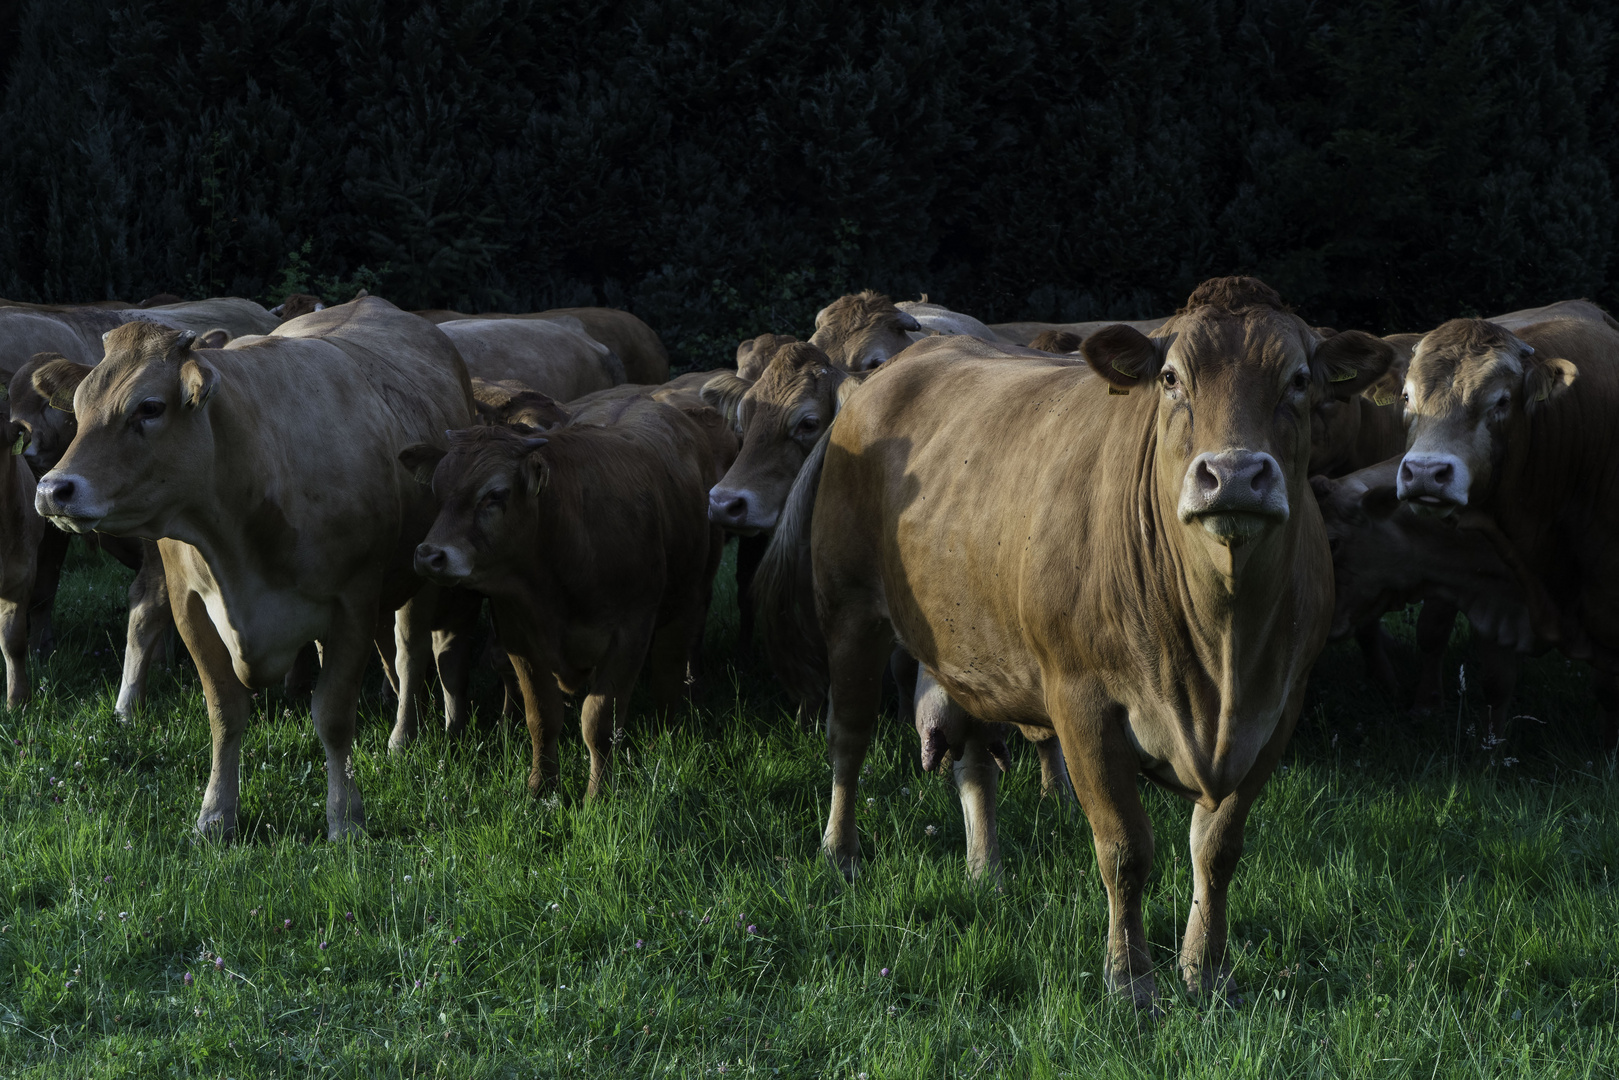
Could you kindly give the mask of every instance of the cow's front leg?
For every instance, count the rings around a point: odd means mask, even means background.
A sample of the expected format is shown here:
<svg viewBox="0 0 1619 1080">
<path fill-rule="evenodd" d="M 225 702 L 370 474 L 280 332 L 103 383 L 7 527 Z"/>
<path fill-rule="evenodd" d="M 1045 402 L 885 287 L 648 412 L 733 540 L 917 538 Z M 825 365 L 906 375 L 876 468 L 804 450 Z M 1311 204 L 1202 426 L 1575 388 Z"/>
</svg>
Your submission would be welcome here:
<svg viewBox="0 0 1619 1080">
<path fill-rule="evenodd" d="M 585 797 L 594 798 L 606 793 L 611 776 L 615 743 L 623 741 L 631 693 L 647 657 L 653 633 L 649 618 L 646 625 L 620 629 L 605 659 L 593 672 L 590 691 L 581 710 L 581 725 L 583 737 L 590 756 L 590 778 Z"/>
<path fill-rule="evenodd" d="M 1109 926 L 1104 966 L 1107 988 L 1130 998 L 1139 1008 L 1155 1008 L 1157 995 L 1142 914 L 1142 898 L 1154 857 L 1154 833 L 1136 788 L 1140 762 L 1126 732 L 1128 719 L 1124 709 L 1106 698 L 1099 687 L 1088 682 L 1049 693 L 1053 724 L 1063 742 L 1064 755 L 1078 799 L 1090 822 L 1098 870 L 1108 894 Z"/>
<path fill-rule="evenodd" d="M 127 719 L 144 699 L 151 666 L 162 651 L 162 637 L 176 620 L 171 607 L 165 570 L 156 543 L 142 541 L 142 563 L 129 590 L 129 608 L 126 632 L 126 650 L 119 693 L 115 705 L 116 714 Z"/>
<path fill-rule="evenodd" d="M 327 635 L 321 642 L 322 665 L 312 699 L 313 726 L 325 749 L 328 787 L 327 804 L 328 838 L 334 840 L 364 831 L 365 817 L 360 792 L 354 777 L 355 769 L 353 757 L 357 703 L 363 675 L 372 650 L 375 606 L 374 596 L 369 603 L 343 603 L 334 615 Z"/>
<path fill-rule="evenodd" d="M 1246 819 L 1255 799 L 1272 773 L 1294 728 L 1302 701 L 1302 692 L 1289 702 L 1282 720 L 1238 787 L 1211 811 L 1200 804 L 1194 807 L 1190 833 L 1190 849 L 1194 881 L 1192 902 L 1180 955 L 1182 976 L 1192 994 L 1222 993 L 1232 1005 L 1242 1001 L 1234 986 L 1228 959 L 1227 901 L 1229 886 L 1242 853 Z"/>
<path fill-rule="evenodd" d="M 548 668 L 521 654 L 511 652 L 509 656 L 524 707 L 525 717 L 531 740 L 532 760 L 528 784 L 531 794 L 538 796 L 556 791 L 559 787 L 559 766 L 558 743 L 565 716 L 563 698 L 554 675 Z"/>
<path fill-rule="evenodd" d="M 212 759 L 210 776 L 196 823 L 199 832 L 216 839 L 230 839 L 238 828 L 240 745 L 250 715 L 251 703 L 247 688 L 238 680 L 230 654 L 209 616 L 202 596 L 186 587 L 182 577 L 170 573 L 168 588 L 177 629 L 195 664 L 203 688 L 212 734 Z"/>
<path fill-rule="evenodd" d="M 418 732 L 420 711 L 433 656 L 432 624 L 440 591 L 438 586 L 428 584 L 395 612 L 394 666 L 398 684 L 396 723 L 390 734 L 388 745 L 390 753 L 400 752 L 414 740 Z"/>
</svg>

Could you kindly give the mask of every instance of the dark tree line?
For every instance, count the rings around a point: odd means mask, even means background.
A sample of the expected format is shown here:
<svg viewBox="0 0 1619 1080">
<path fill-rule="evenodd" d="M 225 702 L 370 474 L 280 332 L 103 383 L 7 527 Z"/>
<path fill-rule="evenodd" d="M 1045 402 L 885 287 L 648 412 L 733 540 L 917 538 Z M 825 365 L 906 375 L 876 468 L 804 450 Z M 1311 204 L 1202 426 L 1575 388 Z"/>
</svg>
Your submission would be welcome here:
<svg viewBox="0 0 1619 1080">
<path fill-rule="evenodd" d="M 626 0 L 595 4 L 484 0 L 423 4 L 390 0 L 0 0 L 5 96 L 0 124 L 0 296 L 56 301 L 229 293 L 271 299 L 296 286 L 340 297 L 363 283 L 404 305 L 510 310 L 593 302 L 630 307 L 661 331 L 681 362 L 711 364 L 741 337 L 769 329 L 806 333 L 815 308 L 840 291 L 865 286 L 942 301 L 986 319 L 1139 316 L 1169 311 L 1201 277 L 1238 270 L 1262 275 L 1313 321 L 1389 331 L 1581 295 L 1613 305 L 1619 127 L 1614 18 L 1605 3 L 1492 0 L 1237 3 L 1230 0 L 967 0 L 889 3 Z"/>
</svg>

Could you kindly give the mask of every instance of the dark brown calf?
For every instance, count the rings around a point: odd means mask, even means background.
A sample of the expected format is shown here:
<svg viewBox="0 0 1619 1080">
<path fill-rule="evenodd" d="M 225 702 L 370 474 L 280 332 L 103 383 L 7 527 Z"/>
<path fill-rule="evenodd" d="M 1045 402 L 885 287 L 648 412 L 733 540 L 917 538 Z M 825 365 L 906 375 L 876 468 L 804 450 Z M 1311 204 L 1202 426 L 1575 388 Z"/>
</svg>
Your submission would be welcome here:
<svg viewBox="0 0 1619 1080">
<path fill-rule="evenodd" d="M 643 396 L 584 403 L 571 422 L 542 436 L 527 436 L 496 426 L 452 432 L 448 453 L 426 444 L 402 450 L 399 459 L 423 481 L 430 480 L 443 508 L 415 557 L 418 572 L 439 584 L 468 588 L 488 596 L 499 637 L 518 672 L 532 744 L 531 791 L 553 790 L 558 784 L 557 741 L 564 718 L 562 691 L 586 694 L 581 726 L 592 759 L 588 795 L 602 794 L 609 780 L 613 744 L 623 730 L 632 688 L 649 660 L 658 697 L 667 702 L 682 691 L 694 669 L 723 537 L 706 516 L 706 492 L 722 469 L 714 454 L 720 418 L 695 416 Z"/>
</svg>

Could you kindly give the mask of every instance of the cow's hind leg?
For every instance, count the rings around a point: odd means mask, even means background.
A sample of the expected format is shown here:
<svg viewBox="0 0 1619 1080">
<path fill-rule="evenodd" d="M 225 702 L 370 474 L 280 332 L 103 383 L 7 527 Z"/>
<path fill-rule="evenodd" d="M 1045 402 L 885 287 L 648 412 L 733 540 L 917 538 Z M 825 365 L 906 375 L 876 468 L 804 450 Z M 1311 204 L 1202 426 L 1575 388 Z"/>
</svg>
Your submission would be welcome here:
<svg viewBox="0 0 1619 1080">
<path fill-rule="evenodd" d="M 432 650 L 443 693 L 446 732 L 454 737 L 465 730 L 470 719 L 469 687 L 474 656 L 476 626 L 483 602 L 482 595 L 463 589 L 452 589 L 443 591 L 432 633 Z"/>
<path fill-rule="evenodd" d="M 587 799 L 605 795 L 610 783 L 615 745 L 624 739 L 631 694 L 648 655 L 652 634 L 651 626 L 636 628 L 624 627 L 606 657 L 593 673 L 591 689 L 581 709 L 581 725 L 583 738 L 590 755 L 590 777 L 586 793 Z"/>
<path fill-rule="evenodd" d="M 37 552 L 36 572 L 32 588 L 27 621 L 29 635 L 36 653 L 43 660 L 49 658 L 55 647 L 53 623 L 54 604 L 63 567 L 72 535 L 52 527 L 45 527 L 42 532 Z"/>
<path fill-rule="evenodd" d="M 830 683 L 827 734 L 833 777 L 830 811 L 822 845 L 824 855 L 851 881 L 858 872 L 861 848 L 855 819 L 859 803 L 858 780 L 871 740 L 881 696 L 882 672 L 888 662 L 894 636 L 886 621 L 859 612 L 826 618 Z"/>
<path fill-rule="evenodd" d="M 432 656 L 433 642 L 432 623 L 440 590 L 434 585 L 427 585 L 395 612 L 394 666 L 398 682 L 398 699 L 395 725 L 390 735 L 388 745 L 390 752 L 400 752 L 416 738 Z"/>
<path fill-rule="evenodd" d="M 528 784 L 530 792 L 536 796 L 548 794 L 559 788 L 559 766 L 558 743 L 564 721 L 565 713 L 561 692 L 552 673 L 529 659 L 514 653 L 509 656 L 524 705 L 526 722 L 531 738 L 532 761 Z"/>
<path fill-rule="evenodd" d="M 1140 760 L 1125 733 L 1122 709 L 1105 698 L 1098 686 L 1082 686 L 1047 695 L 1053 707 L 1052 721 L 1065 746 L 1065 756 L 1077 797 L 1089 820 L 1100 875 L 1108 894 L 1109 924 L 1105 962 L 1105 979 L 1110 990 L 1128 996 L 1139 1008 L 1155 1007 L 1157 994 L 1142 915 L 1142 897 L 1154 858 L 1154 835 L 1136 786 Z"/>
<path fill-rule="evenodd" d="M 325 749 L 328 789 L 326 813 L 329 839 L 335 840 L 364 831 L 365 817 L 360 792 L 354 778 L 353 748 L 359 690 L 372 647 L 376 600 L 370 602 L 339 607 L 321 647 L 322 669 L 314 690 L 312 709 L 313 726 Z"/>
<path fill-rule="evenodd" d="M 28 642 L 28 589 L 22 589 L 22 599 L 0 599 L 0 649 L 4 654 L 6 673 L 6 698 L 8 707 L 14 709 L 22 707 L 29 700 L 31 688 L 27 664 Z"/>
<path fill-rule="evenodd" d="M 155 543 L 143 541 L 141 548 L 143 559 L 129 590 L 129 609 L 126 633 L 126 650 L 119 692 L 115 706 L 116 715 L 128 718 L 144 699 L 151 665 L 163 652 L 163 637 L 175 622 L 163 563 Z"/>
<path fill-rule="evenodd" d="M 1076 799 L 1059 739 L 1053 734 L 1034 732 L 1024 728 L 1024 733 L 1033 743 L 1039 758 L 1041 769 L 1041 798 L 1052 796 L 1065 805 L 1074 804 Z"/>
</svg>

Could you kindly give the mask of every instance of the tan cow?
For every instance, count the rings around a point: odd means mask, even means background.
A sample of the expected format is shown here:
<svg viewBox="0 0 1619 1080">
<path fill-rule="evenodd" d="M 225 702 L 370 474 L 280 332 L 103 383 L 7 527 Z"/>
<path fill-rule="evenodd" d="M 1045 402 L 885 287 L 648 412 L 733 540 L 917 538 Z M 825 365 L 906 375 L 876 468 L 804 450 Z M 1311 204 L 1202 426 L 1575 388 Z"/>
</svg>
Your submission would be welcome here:
<svg viewBox="0 0 1619 1080">
<path fill-rule="evenodd" d="M 557 309 L 531 313 L 489 313 L 470 315 L 448 309 L 425 309 L 414 313 L 441 326 L 447 322 L 472 319 L 533 320 L 577 320 L 587 334 L 613 351 L 623 363 L 627 382 L 652 385 L 668 381 L 669 363 L 667 351 L 656 333 L 640 319 L 628 312 L 612 308 L 578 307 Z"/>
<path fill-rule="evenodd" d="M 924 292 L 919 301 L 900 301 L 895 305 L 899 310 L 915 318 L 924 333 L 943 335 L 964 335 L 991 342 L 1000 340 L 993 330 L 976 318 L 932 302 Z"/>
<path fill-rule="evenodd" d="M 326 304 L 319 297 L 305 293 L 291 293 L 285 297 L 281 303 L 269 309 L 269 313 L 283 322 L 317 311 L 324 310 Z"/>
<path fill-rule="evenodd" d="M 1301 706 L 1306 674 L 1327 636 L 1332 613 L 1329 546 L 1307 482 L 1310 407 L 1320 395 L 1356 393 L 1386 368 L 1393 350 L 1378 338 L 1350 331 L 1322 340 L 1257 280 L 1227 277 L 1200 285 L 1182 312 L 1148 337 L 1125 325 L 1100 331 L 1084 341 L 1085 365 L 1015 355 L 960 337 L 925 342 L 870 379 L 833 422 L 822 465 L 801 479 L 818 491 L 811 525 L 782 521 L 760 576 L 765 611 L 782 620 L 801 609 L 780 588 L 797 581 L 799 553 L 808 547 L 831 690 L 828 735 L 835 781 L 823 850 L 848 874 L 858 866 L 857 782 L 875 719 L 883 665 L 896 638 L 972 717 L 1055 729 L 1090 827 L 1111 910 L 1106 969 L 1109 985 L 1145 1006 L 1156 996 L 1140 906 L 1153 855 L 1153 834 L 1135 786 L 1140 774 L 1192 801 L 1194 894 L 1179 961 L 1189 987 L 1206 992 L 1226 984 L 1226 898 L 1249 809 L 1291 734 Z M 799 631 L 804 657 L 813 660 L 816 631 Z M 986 768 L 983 788 L 993 798 L 993 771 Z"/>
<path fill-rule="evenodd" d="M 468 588 L 488 596 L 501 641 L 517 671 L 533 748 L 529 787 L 537 794 L 558 786 L 557 740 L 565 717 L 562 692 L 586 694 L 580 722 L 591 759 L 588 796 L 603 795 L 610 778 L 613 743 L 625 725 L 631 692 L 646 662 L 659 698 L 667 703 L 680 693 L 695 664 L 723 538 L 705 516 L 706 491 L 722 470 L 713 448 L 725 431 L 719 417 L 705 408 L 691 414 L 644 397 L 611 397 L 576 407 L 572 421 L 541 436 L 528 436 L 497 426 L 451 432 L 448 454 L 431 444 L 407 447 L 399 458 L 420 480 L 429 480 L 444 505 L 426 540 L 415 551 L 417 571 L 441 585 Z"/>
<path fill-rule="evenodd" d="M 1146 335 L 1167 322 L 1166 318 L 1151 319 L 1128 321 L 1092 321 L 1071 323 L 1017 322 L 990 324 L 988 328 L 1001 340 L 1020 345 L 1032 345 L 1034 339 L 1044 333 L 1070 333 L 1083 340 L 1094 332 L 1115 325 L 1127 325 Z"/>
<path fill-rule="evenodd" d="M 197 824 L 205 833 L 229 835 L 237 823 L 240 740 L 252 710 L 249 689 L 282 679 L 308 641 L 320 641 L 323 661 L 313 700 L 313 722 L 326 750 L 328 834 L 335 838 L 363 829 L 364 815 L 352 760 L 357 695 L 379 613 L 400 609 L 401 682 L 409 689 L 424 675 L 431 641 L 425 627 L 429 604 L 408 603 L 421 587 L 410 560 L 438 509 L 430 493 L 401 474 L 393 459 L 400 445 L 438 438 L 471 422 L 470 387 L 459 354 L 439 330 L 372 297 L 298 318 L 243 346 L 194 351 L 191 336 L 140 323 L 122 326 L 107 338 L 107 359 L 84 376 L 73 397 L 79 432 L 56 468 L 39 481 L 39 511 L 70 530 L 158 537 L 176 622 L 201 676 L 214 736 L 212 771 Z M 415 695 L 401 692 L 401 723 Z"/>
<path fill-rule="evenodd" d="M 1033 337 L 1028 343 L 1028 347 L 1036 350 L 1058 354 L 1072 354 L 1078 352 L 1083 340 L 1078 334 L 1064 330 L 1046 330 Z"/>
<path fill-rule="evenodd" d="M 736 375 L 749 382 L 757 380 L 778 350 L 798 340 L 789 335 L 766 333 L 744 341 L 738 345 L 736 356 Z"/>
<path fill-rule="evenodd" d="M 155 322 L 173 329 L 194 331 L 201 340 L 216 330 L 223 333 L 223 339 L 217 339 L 219 347 L 238 336 L 268 334 L 278 326 L 279 320 L 261 305 L 251 300 L 237 297 L 220 297 L 202 300 L 178 302 L 139 309 L 137 313 L 129 313 L 129 317 Z"/>
<path fill-rule="evenodd" d="M 922 327 L 914 317 L 902 311 L 885 295 L 867 290 L 838 298 L 817 313 L 811 343 L 823 351 L 835 366 L 854 372 L 868 372 L 901 352 L 923 333 Z"/>
<path fill-rule="evenodd" d="M 618 357 L 607 347 L 587 334 L 577 320 L 469 319 L 439 323 L 439 330 L 449 337 L 463 357 L 470 376 L 489 381 L 511 380 L 563 402 L 625 382 L 624 368 Z"/>
</svg>

